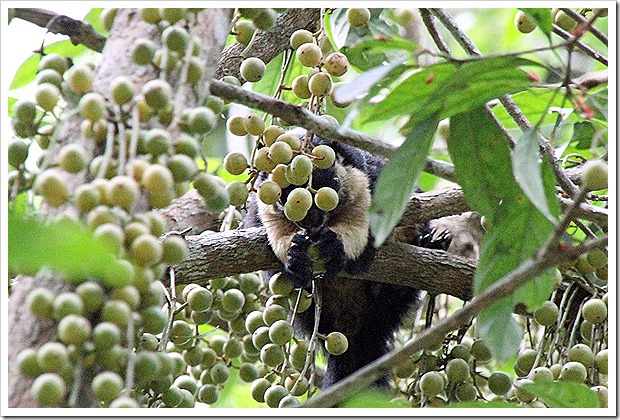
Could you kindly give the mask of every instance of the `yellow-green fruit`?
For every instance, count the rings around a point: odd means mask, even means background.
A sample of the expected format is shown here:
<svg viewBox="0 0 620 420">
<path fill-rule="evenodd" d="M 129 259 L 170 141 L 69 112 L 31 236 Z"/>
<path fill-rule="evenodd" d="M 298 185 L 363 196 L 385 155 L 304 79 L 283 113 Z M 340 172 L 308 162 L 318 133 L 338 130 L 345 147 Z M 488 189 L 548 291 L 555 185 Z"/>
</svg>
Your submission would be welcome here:
<svg viewBox="0 0 620 420">
<path fill-rule="evenodd" d="M 536 24 L 520 9 L 516 14 L 514 19 L 514 23 L 518 31 L 522 33 L 528 33 L 532 32 L 536 28 Z"/>
<path fill-rule="evenodd" d="M 265 124 L 262 118 L 258 115 L 253 113 L 249 115 L 244 119 L 244 126 L 247 132 L 252 135 L 256 136 L 260 136 L 264 132 L 265 128 Z"/>
<path fill-rule="evenodd" d="M 15 103 L 13 110 L 15 118 L 22 122 L 27 123 L 32 123 L 36 116 L 36 108 L 35 104 L 29 101 L 22 101 L 20 100 Z M 53 71 L 52 69 L 48 71 Z"/>
<path fill-rule="evenodd" d="M 596 160 L 592 160 L 583 165 L 581 177 L 583 185 L 589 190 L 600 190 L 608 188 L 608 164 L 604 160 L 598 159 Z"/>
<path fill-rule="evenodd" d="M 36 78 L 37 85 L 45 83 L 50 83 L 60 88 L 63 80 L 61 75 L 56 71 L 51 69 L 47 69 L 39 72 Z"/>
<path fill-rule="evenodd" d="M 148 81 L 142 88 L 142 94 L 147 105 L 152 109 L 156 111 L 162 110 L 167 107 L 172 98 L 172 87 L 166 82 L 159 79 Z"/>
<path fill-rule="evenodd" d="M 46 342 L 38 348 L 36 355 L 37 363 L 44 372 L 61 372 L 69 363 L 69 354 L 66 346 L 58 342 Z"/>
<path fill-rule="evenodd" d="M 146 266 L 157 264 L 161 260 L 163 253 L 163 246 L 155 236 L 149 234 L 145 235 L 142 235 L 135 239 L 132 244 L 130 249 L 130 253 L 135 262 L 139 265 Z"/>
<path fill-rule="evenodd" d="M 92 92 L 88 93 L 81 98 L 78 105 L 79 110 L 82 117 L 93 122 L 101 119 L 104 117 L 105 107 L 105 98 L 101 95 L 97 93 Z"/>
<path fill-rule="evenodd" d="M 41 58 L 38 67 L 39 71 L 47 69 L 52 69 L 60 74 L 64 74 L 68 67 L 67 59 L 66 58 L 54 53 L 45 55 Z"/>
<path fill-rule="evenodd" d="M 360 27 L 365 25 L 369 22 L 371 15 L 369 9 L 365 8 L 349 8 L 346 13 L 347 19 L 350 25 L 356 27 Z"/>
<path fill-rule="evenodd" d="M 290 39 L 290 44 L 291 48 L 296 49 L 300 46 L 307 43 L 314 43 L 314 38 L 313 34 L 309 31 L 304 29 L 299 29 L 292 33 Z"/>
<path fill-rule="evenodd" d="M 170 157 L 167 162 L 167 166 L 170 170 L 172 174 L 175 183 L 191 181 L 198 170 L 195 160 L 188 156 L 183 154 L 178 154 Z"/>
<path fill-rule="evenodd" d="M 275 204 L 280 198 L 282 192 L 280 186 L 276 183 L 272 181 L 265 181 L 259 186 L 258 191 L 258 197 L 264 204 L 271 205 Z"/>
<path fill-rule="evenodd" d="M 585 320 L 592 324 L 598 324 L 604 321 L 607 317 L 607 306 L 602 299 L 593 299 L 588 300 L 582 307 L 582 314 Z"/>
<path fill-rule="evenodd" d="M 420 379 L 419 385 L 422 392 L 424 396 L 429 397 L 435 396 L 443 391 L 444 387 L 444 380 L 442 376 L 439 372 L 434 371 L 430 371 L 425 373 Z"/>
<path fill-rule="evenodd" d="M 42 287 L 38 287 L 29 293 L 26 300 L 26 305 L 35 316 L 46 319 L 51 319 L 53 314 L 53 307 L 55 296 L 53 292 L 46 288 Z"/>
<path fill-rule="evenodd" d="M 191 111 L 190 118 L 190 129 L 192 133 L 201 134 L 206 134 L 212 130 L 217 123 L 217 118 L 214 112 L 210 108 L 206 107 L 197 107 Z"/>
<path fill-rule="evenodd" d="M 205 207 L 209 212 L 214 213 L 219 213 L 226 209 L 230 205 L 228 192 L 222 187 L 218 187 L 217 191 L 213 195 L 209 196 L 203 196 L 204 200 Z"/>
<path fill-rule="evenodd" d="M 316 206 L 320 209 L 327 212 L 334 210 L 337 206 L 339 201 L 338 193 L 333 189 L 329 187 L 322 187 L 315 193 L 314 199 Z"/>
<path fill-rule="evenodd" d="M 569 361 L 574 361 L 580 363 L 586 367 L 590 367 L 594 362 L 594 355 L 591 348 L 583 343 L 580 343 L 575 345 L 568 350 L 567 356 Z"/>
<path fill-rule="evenodd" d="M 263 378 L 259 378 L 253 381 L 251 385 L 250 390 L 252 397 L 255 401 L 263 403 L 265 399 L 264 395 L 267 390 L 271 385 L 271 384 L 267 379 Z"/>
<path fill-rule="evenodd" d="M 308 75 L 299 75 L 293 80 L 292 85 L 292 91 L 298 98 L 303 99 L 309 99 L 312 94 L 309 89 L 308 84 Z"/>
<path fill-rule="evenodd" d="M 271 160 L 277 164 L 288 164 L 293 157 L 293 152 L 289 144 L 277 141 L 271 145 L 269 149 L 269 156 Z"/>
<path fill-rule="evenodd" d="M 240 70 L 240 74 L 246 81 L 251 82 L 256 82 L 262 79 L 265 73 L 266 69 L 265 63 L 259 58 L 255 57 L 248 57 L 241 63 Z"/>
<path fill-rule="evenodd" d="M 241 153 L 237 152 L 233 152 L 226 155 L 224 159 L 224 168 L 230 173 L 234 175 L 241 175 L 249 166 L 246 157 Z"/>
<path fill-rule="evenodd" d="M 291 191 L 287 198 L 287 205 L 292 209 L 298 209 L 303 212 L 307 212 L 312 205 L 312 194 L 305 188 L 296 188 L 292 191 Z"/>
<path fill-rule="evenodd" d="M 58 172 L 52 169 L 48 169 L 37 176 L 34 186 L 34 190 L 40 194 L 48 204 L 54 207 L 58 207 L 66 202 L 68 198 L 68 191 L 67 186 L 62 177 Z"/>
<path fill-rule="evenodd" d="M 159 12 L 163 20 L 168 21 L 171 25 L 186 17 L 187 13 L 187 8 L 159 8 Z"/>
<path fill-rule="evenodd" d="M 23 141 L 19 140 L 10 140 L 8 147 L 8 162 L 12 167 L 17 168 L 24 163 L 28 156 L 29 145 Z"/>
<path fill-rule="evenodd" d="M 150 165 L 145 171 L 142 178 L 142 183 L 147 190 L 152 193 L 156 193 L 170 190 L 173 185 L 173 177 L 171 171 L 163 165 L 156 164 L 154 165 Z"/>
<path fill-rule="evenodd" d="M 571 361 L 566 363 L 562 366 L 560 376 L 560 380 L 564 381 L 581 383 L 584 382 L 587 376 L 587 371 L 584 365 L 578 362 Z"/>
<path fill-rule="evenodd" d="M 131 55 L 132 59 L 136 64 L 141 65 L 148 65 L 153 61 L 155 53 L 157 46 L 154 42 L 148 39 L 142 38 L 137 40 L 131 45 L 130 50 Z"/>
<path fill-rule="evenodd" d="M 272 324 L 269 328 L 269 337 L 272 342 L 277 345 L 283 345 L 287 343 L 292 339 L 293 335 L 293 328 L 289 321 L 283 320 L 278 320 Z"/>
<path fill-rule="evenodd" d="M 608 257 L 606 252 L 599 248 L 595 248 L 587 252 L 587 260 L 593 267 L 597 268 L 604 267 L 608 262 Z"/>
<path fill-rule="evenodd" d="M 279 136 L 276 141 L 281 142 L 287 143 L 291 148 L 292 150 L 299 151 L 301 148 L 301 141 L 299 137 L 295 134 L 290 132 L 286 133 L 285 131 L 285 133 Z"/>
<path fill-rule="evenodd" d="M 248 134 L 248 133 L 245 127 L 245 118 L 240 116 L 235 116 L 228 119 L 227 123 L 227 127 L 228 131 L 237 136 L 244 136 Z"/>
<path fill-rule="evenodd" d="M 44 83 L 37 86 L 35 93 L 35 98 L 38 105 L 46 111 L 52 111 L 55 107 L 59 99 L 60 95 L 60 90 L 54 85 L 50 83 Z"/>
<path fill-rule="evenodd" d="M 247 187 L 245 183 L 241 181 L 233 181 L 226 186 L 226 189 L 228 192 L 230 200 L 230 204 L 234 206 L 241 206 L 245 204 L 248 198 L 249 192 Z"/>
<path fill-rule="evenodd" d="M 111 92 L 111 96 L 115 103 L 122 105 L 131 101 L 135 94 L 135 87 L 133 83 L 129 77 L 123 76 L 119 76 L 112 81 L 110 85 Z"/>
<path fill-rule="evenodd" d="M 274 9 L 269 8 L 261 9 L 261 12 L 252 19 L 257 28 L 265 31 L 271 28 L 276 24 L 277 14 Z"/>
<path fill-rule="evenodd" d="M 66 385 L 61 376 L 55 373 L 45 373 L 35 379 L 30 389 L 30 392 L 33 398 L 42 406 L 60 406 L 63 402 L 66 391 Z"/>
<path fill-rule="evenodd" d="M 108 371 L 104 371 L 97 374 L 93 379 L 91 383 L 91 387 L 95 396 L 101 401 L 108 403 L 118 398 L 124 386 L 124 380 L 116 373 Z"/>
<path fill-rule="evenodd" d="M 169 265 L 175 265 L 180 263 L 188 257 L 189 253 L 189 249 L 186 241 L 182 237 L 174 235 L 170 235 L 163 239 L 162 244 L 162 249 L 163 251 L 161 261 Z"/>
<path fill-rule="evenodd" d="M 71 173 L 78 173 L 86 168 L 88 158 L 85 149 L 77 144 L 68 144 L 61 149 L 58 156 L 58 163 L 61 168 Z"/>
<path fill-rule="evenodd" d="M 333 332 L 328 334 L 325 340 L 325 346 L 328 353 L 338 356 L 346 352 L 348 348 L 348 341 L 345 335 L 339 332 Z"/>
<path fill-rule="evenodd" d="M 109 250 L 115 254 L 119 252 L 125 240 L 124 233 L 120 226 L 112 223 L 105 223 L 96 227 L 94 233 L 94 237 L 100 240 L 107 246 Z"/>
<path fill-rule="evenodd" d="M 552 14 L 554 21 L 558 26 L 566 31 L 570 31 L 578 26 L 578 22 L 571 17 L 563 11 L 559 9 L 553 9 Z"/>
<path fill-rule="evenodd" d="M 608 374 L 608 349 L 606 349 L 599 351 L 596 355 L 594 361 L 596 367 L 601 374 L 606 375 Z"/>
<path fill-rule="evenodd" d="M 105 8 L 101 13 L 100 18 L 100 22 L 104 29 L 108 31 L 108 33 L 111 29 L 113 25 L 115 18 L 117 14 L 118 10 L 117 8 Z"/>
<path fill-rule="evenodd" d="M 69 314 L 60 320 L 58 327 L 58 334 L 59 338 L 64 344 L 80 346 L 84 344 L 91 334 L 91 324 L 87 319 L 81 316 L 73 314 Z"/>
<path fill-rule="evenodd" d="M 288 167 L 288 170 L 286 174 L 287 178 L 291 183 L 296 185 L 300 185 L 306 181 L 312 171 L 312 163 L 311 159 L 307 156 L 303 155 L 296 155 L 293 159 Z M 299 183 L 300 179 L 303 182 Z"/>
<path fill-rule="evenodd" d="M 324 64 L 324 68 L 330 75 L 338 77 L 344 75 L 347 71 L 349 67 L 349 62 L 347 58 L 344 54 L 335 52 L 329 55 L 325 60 Z"/>
<path fill-rule="evenodd" d="M 285 133 L 285 130 L 281 127 L 275 125 L 271 125 L 264 130 L 263 137 L 266 146 L 271 146 L 276 140 L 279 136 Z"/>
<path fill-rule="evenodd" d="M 535 396 L 525 390 L 523 386 L 525 384 L 530 384 L 535 383 L 529 379 L 520 379 L 515 382 L 515 395 L 518 401 L 525 403 L 527 403 L 534 400 Z"/>
<path fill-rule="evenodd" d="M 331 92 L 332 86 L 333 85 L 331 77 L 328 73 L 321 72 L 314 75 L 310 78 L 308 83 L 308 87 L 310 91 L 313 95 L 321 97 L 327 95 Z"/>
<path fill-rule="evenodd" d="M 235 33 L 235 37 L 236 41 L 243 45 L 247 45 L 251 40 L 256 30 L 256 27 L 252 21 L 248 20 L 239 20 L 235 25 L 234 29 Z"/>
<path fill-rule="evenodd" d="M 303 66 L 308 67 L 314 67 L 318 65 L 321 60 L 322 56 L 322 52 L 320 48 L 316 45 L 311 43 L 307 43 L 298 47 L 296 51 L 296 56 L 298 60 Z"/>
<path fill-rule="evenodd" d="M 211 174 L 202 172 L 195 176 L 194 182 L 194 186 L 201 196 L 205 197 L 212 196 L 220 189 L 225 187 L 224 181 L 220 178 Z"/>
<path fill-rule="evenodd" d="M 269 156 L 269 147 L 261 147 L 256 153 L 254 159 L 254 164 L 257 170 L 262 171 L 269 172 L 275 168 L 276 163 L 271 160 Z"/>
<path fill-rule="evenodd" d="M 534 313 L 534 317 L 539 324 L 543 326 L 548 326 L 553 324 L 557 322 L 558 317 L 559 313 L 559 309 L 555 303 L 551 301 L 545 301 Z"/>
<path fill-rule="evenodd" d="M 139 197 L 139 188 L 137 183 L 134 179 L 127 176 L 116 176 L 109 181 L 107 188 L 107 196 L 111 204 L 118 206 L 124 209 L 130 209 Z"/>
<path fill-rule="evenodd" d="M 280 188 L 284 188 L 289 187 L 290 183 L 286 178 L 286 172 L 287 166 L 283 164 L 278 164 L 273 170 L 268 180 L 275 182 Z"/>
<path fill-rule="evenodd" d="M 161 21 L 162 19 L 159 8 L 139 8 L 138 11 L 139 18 L 148 23 L 155 24 Z"/>
<path fill-rule="evenodd" d="M 313 160 L 313 165 L 320 169 L 326 169 L 332 166 L 335 161 L 335 154 L 334 150 L 330 146 L 324 145 L 318 145 L 312 149 L 311 154 L 317 158 Z"/>
<path fill-rule="evenodd" d="M 183 54 L 186 50 L 189 38 L 189 34 L 184 28 L 177 26 L 168 26 L 162 33 L 162 40 L 164 44 L 169 50 L 178 52 Z"/>
<path fill-rule="evenodd" d="M 495 372 L 490 375 L 488 382 L 488 386 L 490 391 L 497 395 L 505 395 L 512 387 L 512 381 L 509 375 L 503 372 Z"/>
<path fill-rule="evenodd" d="M 71 89 L 79 94 L 83 94 L 91 91 L 93 86 L 93 81 L 94 77 L 93 70 L 88 65 L 84 64 L 77 64 L 68 70 L 65 77 Z"/>
</svg>

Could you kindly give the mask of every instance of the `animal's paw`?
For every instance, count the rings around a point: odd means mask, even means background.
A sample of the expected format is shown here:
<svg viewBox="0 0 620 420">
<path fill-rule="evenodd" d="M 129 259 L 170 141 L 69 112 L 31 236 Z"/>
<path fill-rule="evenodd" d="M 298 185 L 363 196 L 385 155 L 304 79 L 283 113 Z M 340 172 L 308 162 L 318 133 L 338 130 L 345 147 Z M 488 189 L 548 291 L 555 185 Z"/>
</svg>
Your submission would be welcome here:
<svg viewBox="0 0 620 420">
<path fill-rule="evenodd" d="M 307 288 L 311 286 L 313 275 L 312 266 L 313 268 L 313 263 L 308 251 L 312 243 L 311 239 L 305 234 L 296 234 L 292 239 L 292 244 L 287 253 L 289 258 L 285 265 L 285 273 L 291 280 L 296 288 Z"/>
<path fill-rule="evenodd" d="M 451 233 L 447 230 L 442 231 L 440 234 L 436 235 L 436 229 L 427 227 L 418 237 L 416 241 L 416 245 L 426 248 L 432 249 L 447 250 L 451 243 L 452 237 Z"/>
<path fill-rule="evenodd" d="M 323 227 L 320 231 L 318 235 L 317 247 L 320 252 L 320 258 L 324 261 L 325 267 L 326 277 L 332 278 L 343 270 L 347 261 L 342 242 L 338 238 L 335 232 L 327 227 Z"/>
</svg>

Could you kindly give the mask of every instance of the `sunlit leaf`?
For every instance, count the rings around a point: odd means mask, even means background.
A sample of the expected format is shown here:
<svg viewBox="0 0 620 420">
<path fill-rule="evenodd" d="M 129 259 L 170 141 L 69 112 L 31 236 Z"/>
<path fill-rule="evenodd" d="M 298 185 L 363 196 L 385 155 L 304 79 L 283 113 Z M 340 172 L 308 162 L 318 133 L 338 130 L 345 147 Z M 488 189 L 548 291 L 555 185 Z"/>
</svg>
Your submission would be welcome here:
<svg viewBox="0 0 620 420">
<path fill-rule="evenodd" d="M 91 24 L 95 30 L 103 35 L 107 35 L 108 31 L 103 27 L 100 21 L 100 16 L 104 8 L 93 8 L 86 14 L 83 20 Z"/>
<path fill-rule="evenodd" d="M 536 130 L 529 130 L 522 135 L 515 146 L 513 154 L 513 170 L 516 181 L 534 206 L 552 223 L 556 222 L 555 216 L 551 214 L 544 189 L 543 184 L 541 168 L 542 161 L 540 158 L 540 143 L 538 139 L 538 134 Z"/>
<path fill-rule="evenodd" d="M 10 212 L 9 216 L 8 231 L 9 269 L 13 272 L 29 275 L 33 275 L 43 268 L 47 268 L 54 272 L 61 274 L 68 280 L 72 282 L 80 282 L 90 278 L 96 278 L 109 287 L 117 287 L 127 285 L 131 279 L 117 262 L 116 258 L 101 241 L 95 239 L 92 234 L 76 222 L 67 220 L 55 221 L 43 221 L 39 219 L 22 217 Z"/>
<path fill-rule="evenodd" d="M 367 389 L 359 391 L 343 401 L 339 406 L 342 408 L 394 408 L 403 407 L 392 401 L 393 396 L 385 392 L 383 392 L 377 389 Z"/>
<path fill-rule="evenodd" d="M 372 233 L 375 239 L 375 247 L 381 245 L 387 238 L 402 215 L 409 198 L 413 192 L 417 180 L 423 168 L 440 118 L 435 114 L 414 128 L 386 165 L 377 181 L 369 214 Z"/>
<path fill-rule="evenodd" d="M 569 382 L 555 381 L 553 382 L 543 382 L 527 383 L 522 385 L 525 390 L 535 396 L 542 401 L 548 406 L 554 408 L 599 408 L 600 406 L 597 394 L 587 386 L 581 383 Z"/>
<path fill-rule="evenodd" d="M 416 44 L 406 39 L 397 36 L 392 38 L 369 39 L 359 44 L 349 48 L 343 46 L 342 51 L 349 60 L 350 64 L 356 68 L 363 70 L 367 70 L 381 65 L 388 57 L 385 53 L 398 53 L 397 58 L 404 59 L 411 57 L 413 51 L 417 48 Z M 397 57 L 392 57 L 389 61 L 393 61 Z"/>
</svg>

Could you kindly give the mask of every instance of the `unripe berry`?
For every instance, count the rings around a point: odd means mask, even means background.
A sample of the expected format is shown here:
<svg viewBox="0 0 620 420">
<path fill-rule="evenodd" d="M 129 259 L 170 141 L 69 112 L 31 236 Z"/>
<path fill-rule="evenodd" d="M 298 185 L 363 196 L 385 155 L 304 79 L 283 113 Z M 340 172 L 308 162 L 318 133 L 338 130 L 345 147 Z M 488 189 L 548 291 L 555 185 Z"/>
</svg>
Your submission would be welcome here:
<svg viewBox="0 0 620 420">
<path fill-rule="evenodd" d="M 593 324 L 598 324 L 604 321 L 607 317 L 607 305 L 605 305 L 604 301 L 600 299 L 590 299 L 583 305 L 582 310 L 582 314 L 585 320 Z"/>
<path fill-rule="evenodd" d="M 238 181 L 233 181 L 226 186 L 230 199 L 230 204 L 234 206 L 241 206 L 245 204 L 248 198 L 249 192 L 244 182 Z"/>
<path fill-rule="evenodd" d="M 36 378 L 31 387 L 30 392 L 33 398 L 42 406 L 59 406 L 63 401 L 66 390 L 66 385 L 61 376 L 55 373 L 45 373 Z"/>
<path fill-rule="evenodd" d="M 162 40 L 164 44 L 169 50 L 178 52 L 183 54 L 186 50 L 189 38 L 189 34 L 184 28 L 177 26 L 168 26 L 162 33 Z"/>
<path fill-rule="evenodd" d="M 316 206 L 320 209 L 327 212 L 334 210 L 337 206 L 339 201 L 338 193 L 333 189 L 329 187 L 322 187 L 315 193 L 314 199 Z"/>
<path fill-rule="evenodd" d="M 328 73 L 321 72 L 314 75 L 309 79 L 308 86 L 309 90 L 313 95 L 321 97 L 327 95 L 331 92 L 332 86 L 333 85 L 331 77 Z"/>
<path fill-rule="evenodd" d="M 230 173 L 234 175 L 241 175 L 249 166 L 246 157 L 241 153 L 237 152 L 233 152 L 226 155 L 224 159 L 224 168 Z"/>
<path fill-rule="evenodd" d="M 519 32 L 524 33 L 528 33 L 532 32 L 536 28 L 536 24 L 520 9 L 516 14 L 514 19 L 514 23 Z"/>
<path fill-rule="evenodd" d="M 274 9 L 269 8 L 265 8 L 261 10 L 259 14 L 252 19 L 254 23 L 258 29 L 265 31 L 271 28 L 276 24 L 277 14 Z"/>
<path fill-rule="evenodd" d="M 308 87 L 308 75 L 299 75 L 293 80 L 292 85 L 292 91 L 298 98 L 303 99 L 309 99 L 312 94 Z"/>
<path fill-rule="evenodd" d="M 235 25 L 235 33 L 236 31 L 235 37 L 236 41 L 243 45 L 247 45 L 251 40 L 256 30 L 256 27 L 252 21 L 248 20 L 239 20 Z"/>
<path fill-rule="evenodd" d="M 314 39 L 313 35 L 310 31 L 303 29 L 299 29 L 292 33 L 290 40 L 290 44 L 291 48 L 296 49 L 302 45 L 308 43 L 313 43 Z"/>
<path fill-rule="evenodd" d="M 314 67 L 318 65 L 322 57 L 322 52 L 320 48 L 316 45 L 311 43 L 307 43 L 300 46 L 296 51 L 296 56 L 298 60 L 303 66 L 308 67 Z"/>
<path fill-rule="evenodd" d="M 608 164 L 603 160 L 597 159 L 599 160 L 592 160 L 583 165 L 581 178 L 584 185 L 588 190 L 600 190 L 608 188 Z"/>
<path fill-rule="evenodd" d="M 24 163 L 28 156 L 29 145 L 23 141 L 19 140 L 10 140 L 8 147 L 8 162 L 12 167 L 17 168 Z"/>
<path fill-rule="evenodd" d="M 288 164 L 293 157 L 293 152 L 289 144 L 277 141 L 271 145 L 269 149 L 269 156 L 271 160 L 277 164 Z"/>
<path fill-rule="evenodd" d="M 266 70 L 265 64 L 260 58 L 254 57 L 247 57 L 242 63 L 240 67 L 240 74 L 246 81 L 251 82 L 256 82 L 262 79 Z"/>
<path fill-rule="evenodd" d="M 279 136 L 285 133 L 285 130 L 281 127 L 275 125 L 271 125 L 264 130 L 263 137 L 266 146 L 271 146 L 276 140 Z"/>
<path fill-rule="evenodd" d="M 566 31 L 570 31 L 578 26 L 578 22 L 563 11 L 557 8 L 552 11 L 552 16 L 554 20 L 554 23 L 558 25 L 558 26 Z"/>
<path fill-rule="evenodd" d="M 258 197 L 264 204 L 271 205 L 275 204 L 280 198 L 282 192 L 279 185 L 272 181 L 265 181 L 259 186 L 258 191 Z"/>
<path fill-rule="evenodd" d="M 320 145 L 312 148 L 311 154 L 319 159 L 313 159 L 313 165 L 320 169 L 326 169 L 332 166 L 335 161 L 335 154 L 334 150 L 330 146 L 324 145 Z"/>
<path fill-rule="evenodd" d="M 346 13 L 347 19 L 351 26 L 358 27 L 364 26 L 369 22 L 371 15 L 369 9 L 365 8 L 349 8 Z"/>
<path fill-rule="evenodd" d="M 142 88 L 142 94 L 147 105 L 155 111 L 164 110 L 172 98 L 172 89 L 168 83 L 159 79 L 148 81 Z"/>
<path fill-rule="evenodd" d="M 339 332 L 333 332 L 328 334 L 325 340 L 325 348 L 329 354 L 337 356 L 342 354 L 346 352 L 348 348 L 348 341 L 345 335 Z"/>
<path fill-rule="evenodd" d="M 81 115 L 84 118 L 91 121 L 97 121 L 103 118 L 105 110 L 105 100 L 103 96 L 97 93 L 91 92 L 83 96 L 80 100 L 78 107 Z"/>
<path fill-rule="evenodd" d="M 425 373 L 420 379 L 419 385 L 422 392 L 424 396 L 429 397 L 435 396 L 443 391 L 444 387 L 444 381 L 440 373 L 435 371 L 431 371 Z"/>
<path fill-rule="evenodd" d="M 111 93 L 112 98 L 117 104 L 122 105 L 131 101 L 135 94 L 135 87 L 131 79 L 125 76 L 119 76 L 112 81 L 110 85 Z"/>
<path fill-rule="evenodd" d="M 35 98 L 38 105 L 46 111 L 52 111 L 55 107 L 60 97 L 60 90 L 55 85 L 48 83 L 43 83 L 37 87 L 35 94 Z"/>
<path fill-rule="evenodd" d="M 155 53 L 157 46 L 154 42 L 148 39 L 142 38 L 133 42 L 130 48 L 130 52 L 132 59 L 136 64 L 141 65 L 148 65 L 153 61 Z"/>
<path fill-rule="evenodd" d="M 255 136 L 259 136 L 264 133 L 265 128 L 265 124 L 262 118 L 259 115 L 251 113 L 244 120 L 244 126 L 247 132 L 248 133 Z"/>
<path fill-rule="evenodd" d="M 84 64 L 77 64 L 67 71 L 66 79 L 71 89 L 79 94 L 83 94 L 91 91 L 92 89 L 94 76 L 93 71 L 88 65 Z"/>
<path fill-rule="evenodd" d="M 66 202 L 68 198 L 68 191 L 67 186 L 63 179 L 57 171 L 48 169 L 37 176 L 34 186 L 34 190 L 42 196 L 48 204 L 54 207 L 58 207 Z"/>
<path fill-rule="evenodd" d="M 262 171 L 269 172 L 275 168 L 276 163 L 272 161 L 269 157 L 269 147 L 261 147 L 256 153 L 254 160 L 254 164 L 257 170 Z"/>
<path fill-rule="evenodd" d="M 244 136 L 248 134 L 248 133 L 245 127 L 245 118 L 240 116 L 234 116 L 229 118 L 227 122 L 227 127 L 228 131 L 237 136 Z"/>
<path fill-rule="evenodd" d="M 68 66 L 67 60 L 66 58 L 54 53 L 45 55 L 41 58 L 38 67 L 39 71 L 47 69 L 52 69 L 62 75 L 67 70 Z"/>
</svg>

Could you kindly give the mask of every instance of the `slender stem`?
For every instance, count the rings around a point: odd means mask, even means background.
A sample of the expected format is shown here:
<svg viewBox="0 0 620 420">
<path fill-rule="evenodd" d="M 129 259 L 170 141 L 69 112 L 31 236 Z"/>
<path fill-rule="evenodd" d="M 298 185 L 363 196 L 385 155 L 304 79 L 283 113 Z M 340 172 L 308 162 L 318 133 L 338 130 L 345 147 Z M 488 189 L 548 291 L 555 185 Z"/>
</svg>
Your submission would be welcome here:
<svg viewBox="0 0 620 420">
<path fill-rule="evenodd" d="M 447 55 L 451 55 L 449 48 L 439 33 L 437 29 L 432 15 L 429 9 L 423 8 L 419 8 L 420 14 L 425 25 L 435 44 L 440 51 Z"/>
<path fill-rule="evenodd" d="M 590 22 L 580 14 L 576 12 L 569 8 L 561 8 L 561 10 L 578 22 L 580 25 L 585 23 L 589 24 Z M 588 31 L 590 32 L 597 38 L 606 46 L 608 46 L 608 41 L 607 36 L 600 31 L 596 28 L 590 24 Z"/>
</svg>

